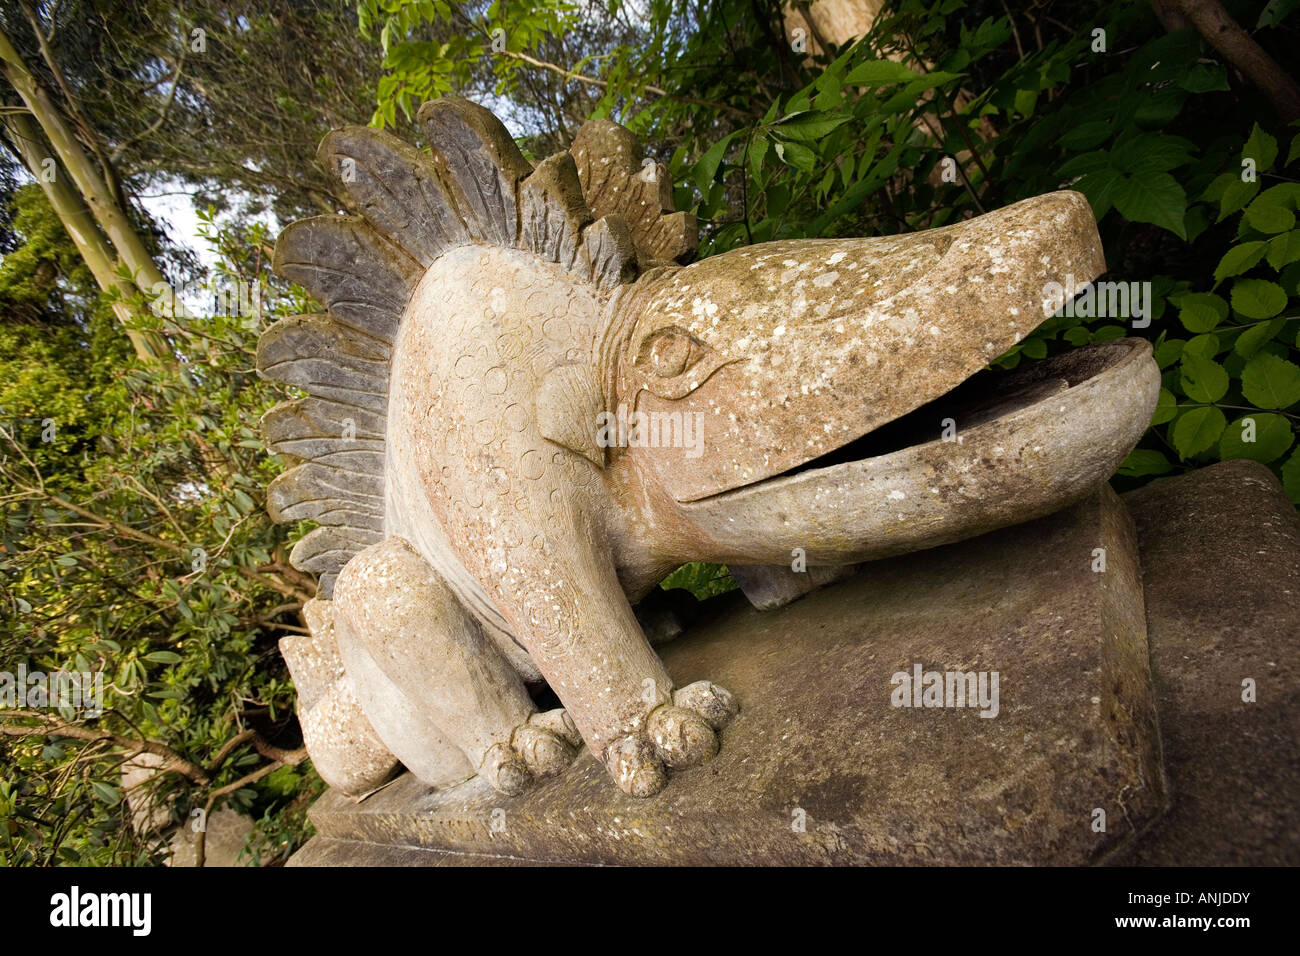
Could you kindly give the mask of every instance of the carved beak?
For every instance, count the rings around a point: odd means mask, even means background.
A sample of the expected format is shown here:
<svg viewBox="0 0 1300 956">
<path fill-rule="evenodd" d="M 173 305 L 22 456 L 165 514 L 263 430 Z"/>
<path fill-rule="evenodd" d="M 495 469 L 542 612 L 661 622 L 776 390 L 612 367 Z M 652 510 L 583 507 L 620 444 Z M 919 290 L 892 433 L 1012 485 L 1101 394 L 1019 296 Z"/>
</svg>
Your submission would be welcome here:
<svg viewBox="0 0 1300 956">
<path fill-rule="evenodd" d="M 1092 211 L 1079 193 L 1059 191 L 952 226 L 900 237 L 769 242 L 708 259 L 665 276 L 647 299 L 624 357 L 619 390 L 655 439 L 629 449 L 642 469 L 708 538 L 711 560 L 787 563 L 791 547 L 806 548 L 810 562 L 843 563 L 953 540 L 1056 510 L 1111 474 L 1148 425 L 1160 382 L 1148 345 L 1130 340 L 1077 351 L 1006 377 L 978 374 L 1105 269 Z M 663 440 L 676 424 L 675 412 L 695 446 Z"/>
<path fill-rule="evenodd" d="M 1092 212 L 1081 194 L 1059 191 L 952 226 L 892 238 L 774 241 L 715 256 L 667 275 L 645 302 L 623 359 L 619 393 L 647 425 L 675 425 L 674 414 L 703 433 L 695 448 L 670 441 L 644 443 L 633 452 L 675 501 L 695 501 L 781 475 L 848 444 L 948 393 L 996 359 L 1050 316 L 1060 302 L 1049 301 L 1052 283 L 1088 283 L 1105 269 Z"/>
</svg>

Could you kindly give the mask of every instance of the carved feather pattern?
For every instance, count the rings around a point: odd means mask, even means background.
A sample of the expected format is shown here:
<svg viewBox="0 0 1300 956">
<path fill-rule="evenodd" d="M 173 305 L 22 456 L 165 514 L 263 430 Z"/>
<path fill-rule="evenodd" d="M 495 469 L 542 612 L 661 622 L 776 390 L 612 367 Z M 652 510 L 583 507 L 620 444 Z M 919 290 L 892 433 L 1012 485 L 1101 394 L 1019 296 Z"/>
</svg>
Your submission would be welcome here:
<svg viewBox="0 0 1300 956">
<path fill-rule="evenodd" d="M 397 244 L 424 266 L 429 266 L 447 249 L 466 244 L 471 240 L 466 225 L 453 206 L 432 162 L 417 150 L 388 133 L 365 127 L 348 127 L 327 133 L 318 152 L 318 161 L 345 186 L 367 220 L 389 240 Z"/>
</svg>

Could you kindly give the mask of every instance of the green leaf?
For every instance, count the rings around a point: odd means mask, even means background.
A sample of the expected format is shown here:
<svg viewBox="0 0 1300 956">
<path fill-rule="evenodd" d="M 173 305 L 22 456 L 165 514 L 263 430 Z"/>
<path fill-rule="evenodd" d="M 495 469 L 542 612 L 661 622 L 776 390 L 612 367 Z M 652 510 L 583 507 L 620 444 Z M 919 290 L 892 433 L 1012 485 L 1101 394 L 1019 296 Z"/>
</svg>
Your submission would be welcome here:
<svg viewBox="0 0 1300 956">
<path fill-rule="evenodd" d="M 1300 259 L 1300 230 L 1293 230 L 1274 237 L 1268 243 L 1267 261 L 1271 267 L 1279 271 L 1287 265 Z"/>
<path fill-rule="evenodd" d="M 1032 116 L 1038 97 L 1038 91 L 1030 89 L 1021 89 L 1016 91 L 1013 103 L 1015 111 L 1025 117 Z"/>
<path fill-rule="evenodd" d="M 1128 334 L 1128 330 L 1124 326 L 1114 325 L 1104 325 L 1092 331 L 1091 342 L 1097 343 L 1115 340 L 1124 337 Z"/>
<path fill-rule="evenodd" d="M 1252 159 L 1256 162 L 1256 174 L 1265 172 L 1271 168 L 1277 156 L 1278 150 L 1276 139 L 1262 130 L 1255 124 L 1251 134 L 1244 147 L 1241 155 L 1243 159 Z"/>
<path fill-rule="evenodd" d="M 1126 138 L 1110 152 L 1110 162 L 1122 171 L 1136 174 L 1164 172 L 1185 164 L 1191 157 L 1193 145 L 1182 137 L 1152 133 L 1144 133 Z"/>
<path fill-rule="evenodd" d="M 889 60 L 871 60 L 860 64 L 848 73 L 844 80 L 845 86 L 877 86 L 902 82 L 909 82 L 920 77 L 920 75 L 902 64 Z"/>
<path fill-rule="evenodd" d="M 1220 211 L 1217 221 L 1222 221 L 1225 217 L 1242 208 L 1258 193 L 1260 187 L 1258 181 L 1243 181 L 1238 177 L 1226 186 L 1220 200 Z"/>
<path fill-rule="evenodd" d="M 1246 399 L 1260 408 L 1273 409 L 1284 409 L 1300 401 L 1300 366 L 1268 352 L 1259 352 L 1247 363 L 1242 374 L 1242 392 Z"/>
<path fill-rule="evenodd" d="M 1233 310 L 1246 318 L 1262 320 L 1271 318 L 1281 312 L 1286 306 L 1288 298 L 1282 287 L 1274 282 L 1257 279 L 1238 279 L 1234 283 L 1231 295 L 1231 302 Z"/>
<path fill-rule="evenodd" d="M 1184 340 L 1174 339 L 1165 341 L 1155 346 L 1154 355 L 1158 365 L 1162 369 L 1167 368 L 1179 360 L 1186 344 Z"/>
<path fill-rule="evenodd" d="M 1152 426 L 1166 423 L 1174 418 L 1177 413 L 1177 398 L 1167 389 L 1161 388 L 1159 392 L 1156 406 L 1151 423 Z"/>
<path fill-rule="evenodd" d="M 1193 337 L 1184 344 L 1183 354 L 1198 356 L 1208 359 L 1212 359 L 1220 352 L 1220 340 L 1217 335 L 1210 333 L 1203 333 Z"/>
<path fill-rule="evenodd" d="M 772 127 L 773 132 L 779 136 L 804 142 L 817 141 L 848 121 L 853 117 L 842 115 L 837 116 L 826 114 L 806 113 L 788 122 L 782 121 Z"/>
<path fill-rule="evenodd" d="M 93 791 L 97 799 L 106 804 L 113 806 L 120 802 L 122 798 L 121 792 L 116 788 L 102 781 L 92 780 L 91 785 Z"/>
<path fill-rule="evenodd" d="M 1180 457 L 1186 460 L 1211 448 L 1219 438 L 1226 425 L 1226 418 L 1221 410 L 1212 406 L 1187 409 L 1173 424 L 1170 434 L 1171 440 Z"/>
<path fill-rule="evenodd" d="M 1203 63 L 1196 63 L 1191 68 L 1178 83 L 1182 88 L 1193 93 L 1203 93 L 1213 91 L 1226 91 L 1230 89 L 1227 80 L 1226 71 L 1222 66 Z"/>
<path fill-rule="evenodd" d="M 1295 227 L 1296 218 L 1293 212 L 1278 202 L 1266 192 L 1258 197 L 1247 206 L 1244 215 L 1246 222 L 1253 228 L 1265 234 L 1274 234 L 1284 232 Z"/>
<path fill-rule="evenodd" d="M 1185 328 L 1194 333 L 1202 333 L 1211 331 L 1227 318 L 1229 311 L 1228 303 L 1221 297 L 1212 293 L 1190 293 L 1171 300 L 1179 309 L 1179 318 Z"/>
<path fill-rule="evenodd" d="M 1073 157 L 1058 168 L 1057 173 L 1062 179 L 1070 179 L 1103 170 L 1110 170 L 1114 172 L 1107 153 L 1103 151 L 1094 151 L 1081 154 Z"/>
<path fill-rule="evenodd" d="M 1073 184 L 1073 188 L 1081 193 L 1088 199 L 1095 218 L 1101 220 L 1112 208 L 1114 191 L 1125 177 L 1112 167 L 1106 167 L 1084 175 Z"/>
<path fill-rule="evenodd" d="M 1047 349 L 1046 342 L 1040 338 L 1031 338 L 1026 340 L 1022 343 L 1021 350 L 1026 357 L 1037 360 L 1045 357 L 1047 353 Z"/>
<path fill-rule="evenodd" d="M 1240 181 L 1240 177 L 1232 173 L 1223 173 L 1213 179 L 1201 194 L 1200 199 L 1211 202 L 1216 202 L 1220 201 L 1225 191 L 1232 183 Z"/>
<path fill-rule="evenodd" d="M 1300 296 L 1300 262 L 1296 262 L 1284 267 L 1279 276 L 1279 281 L 1285 291 L 1291 296 Z"/>
<path fill-rule="evenodd" d="M 1231 248 L 1223 255 L 1215 269 L 1214 276 L 1216 284 L 1226 278 L 1240 274 L 1248 270 L 1258 263 L 1267 252 L 1267 242 L 1261 240 L 1242 243 Z"/>
<path fill-rule="evenodd" d="M 1164 474 L 1170 471 L 1173 466 L 1165 455 L 1160 450 L 1134 449 L 1119 467 L 1119 474 L 1131 477 L 1141 477 Z"/>
<path fill-rule="evenodd" d="M 1187 92 L 1174 85 L 1167 85 L 1149 92 L 1136 100 L 1133 115 L 1134 121 L 1143 127 L 1155 129 L 1167 126 L 1180 111 L 1187 96 Z"/>
<path fill-rule="evenodd" d="M 1284 416 L 1266 413 L 1257 413 L 1252 415 L 1243 416 L 1226 427 L 1219 441 L 1219 456 L 1220 460 L 1248 459 L 1266 463 L 1276 460 L 1290 448 L 1294 441 L 1294 435 L 1288 420 Z M 1253 422 L 1253 434 L 1249 424 Z M 1245 440 L 1253 437 L 1253 441 Z"/>
<path fill-rule="evenodd" d="M 918 99 L 920 94 L 928 90 L 961 77 L 965 74 L 960 73 L 943 71 L 932 71 L 922 75 L 916 80 L 909 82 L 903 90 Z"/>
<path fill-rule="evenodd" d="M 1218 363 L 1203 356 L 1185 351 L 1181 363 L 1181 383 L 1186 396 L 1198 402 L 1216 402 L 1225 395 L 1229 384 L 1229 377 L 1225 369 Z"/>
<path fill-rule="evenodd" d="M 156 651 L 145 655 L 143 659 L 155 663 L 173 664 L 181 662 L 184 659 L 179 655 L 173 652 L 167 651 Z"/>
<path fill-rule="evenodd" d="M 1233 348 L 1234 352 L 1245 359 L 1251 358 L 1260 348 L 1263 344 L 1273 338 L 1283 327 L 1285 320 L 1280 318 L 1276 318 L 1271 321 L 1261 322 L 1246 329 L 1240 334 L 1234 343 Z"/>
<path fill-rule="evenodd" d="M 693 173 L 693 181 L 702 194 L 707 195 L 713 183 L 719 166 L 731 141 L 737 133 L 733 132 L 724 137 L 711 147 L 696 164 Z"/>
<path fill-rule="evenodd" d="M 1255 30 L 1278 25 L 1297 9 L 1300 4 L 1295 0 L 1270 0 L 1264 6 L 1255 25 Z"/>
<path fill-rule="evenodd" d="M 687 590 L 701 600 L 736 588 L 736 583 L 725 565 L 697 562 L 683 565 L 662 581 L 659 586 L 666 591 L 676 588 Z"/>
<path fill-rule="evenodd" d="M 1145 172 L 1129 177 L 1120 177 L 1113 187 L 1111 197 L 1116 209 L 1130 221 L 1149 223 L 1167 229 L 1185 240 L 1184 218 L 1187 207 L 1187 200 L 1183 189 L 1173 177 L 1163 172 Z"/>
<path fill-rule="evenodd" d="M 817 161 L 816 154 L 810 149 L 795 142 L 776 142 L 773 147 L 777 155 L 783 162 L 804 172 L 811 172 L 815 169 Z"/>
<path fill-rule="evenodd" d="M 1076 152 L 1091 149 L 1108 139 L 1113 129 L 1108 121 L 1098 120 L 1080 124 L 1070 129 L 1060 136 L 1057 142 L 1062 148 L 1071 152 Z M 1101 157 L 1105 162 L 1105 153 L 1097 153 Z M 1076 160 L 1083 157 L 1075 157 Z M 1085 172 L 1090 170 L 1080 170 Z"/>
</svg>

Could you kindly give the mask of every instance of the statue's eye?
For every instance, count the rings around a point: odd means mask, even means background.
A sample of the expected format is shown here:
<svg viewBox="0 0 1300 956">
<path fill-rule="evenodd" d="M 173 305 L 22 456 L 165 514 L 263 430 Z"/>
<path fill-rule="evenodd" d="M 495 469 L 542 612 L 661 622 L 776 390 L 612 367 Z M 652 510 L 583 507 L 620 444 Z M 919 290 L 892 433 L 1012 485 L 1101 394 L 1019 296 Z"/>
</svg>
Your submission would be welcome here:
<svg viewBox="0 0 1300 956">
<path fill-rule="evenodd" d="M 727 358 L 695 336 L 678 326 L 665 326 L 657 329 L 643 338 L 636 350 L 634 364 L 636 385 L 663 399 L 676 400 L 685 397 L 705 382 L 719 369 L 735 360 Z"/>
<path fill-rule="evenodd" d="M 698 363 L 705 353 L 705 347 L 700 341 L 680 328 L 671 327 L 655 331 L 644 343 L 637 363 L 659 378 L 673 378 L 682 374 Z"/>
</svg>

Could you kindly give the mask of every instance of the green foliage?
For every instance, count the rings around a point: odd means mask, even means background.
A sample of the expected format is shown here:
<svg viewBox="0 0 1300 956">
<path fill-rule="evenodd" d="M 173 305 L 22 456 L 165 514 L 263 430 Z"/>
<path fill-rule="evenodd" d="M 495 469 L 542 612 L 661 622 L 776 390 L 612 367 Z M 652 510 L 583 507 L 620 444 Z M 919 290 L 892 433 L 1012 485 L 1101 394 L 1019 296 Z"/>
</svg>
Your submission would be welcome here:
<svg viewBox="0 0 1300 956">
<path fill-rule="evenodd" d="M 379 105 L 371 121 L 373 126 L 397 126 L 399 113 L 409 122 L 421 102 L 467 89 L 481 75 L 491 76 L 495 96 L 519 99 L 523 62 L 516 55 L 534 49 L 548 38 L 578 36 L 583 26 L 583 7 L 568 0 L 532 0 L 528 3 L 485 2 L 449 3 L 444 0 L 362 0 L 357 4 L 361 35 L 378 39 L 386 72 L 378 84 Z"/>
<path fill-rule="evenodd" d="M 266 291 L 263 316 L 213 314 L 164 320 L 138 301 L 139 326 L 164 328 L 182 362 L 175 368 L 141 367 L 36 185 L 15 196 L 14 228 L 25 242 L 0 265 L 0 302 L 8 319 L 0 328 L 0 670 L 95 672 L 102 681 L 104 714 L 95 717 L 69 708 L 0 711 L 8 735 L 0 738 L 6 779 L 0 791 L 0 864 L 115 864 L 155 862 L 166 846 L 160 839 L 212 793 L 267 764 L 250 740 L 224 751 L 227 741 L 246 730 L 287 752 L 299 744 L 291 684 L 275 645 L 281 633 L 300 624 L 294 612 L 314 592 L 311 581 L 286 566 L 286 534 L 265 515 L 263 490 L 279 468 L 258 437 L 257 419 L 278 397 L 252 370 L 258 324 L 302 303 L 301 293 L 267 284 L 265 227 L 209 233 L 227 281 L 260 281 Z M 297 789 L 309 790 L 315 775 L 305 766 L 281 769 L 228 794 L 229 804 L 261 816 L 264 859 L 279 859 L 303 826 Z M 131 804 L 160 807 L 159 826 L 133 827 L 121 771 L 133 740 L 155 743 L 198 771 L 157 773 L 129 793 Z"/>
<path fill-rule="evenodd" d="M 677 588 L 688 590 L 698 599 L 703 600 L 734 589 L 738 586 L 725 566 L 711 563 L 697 562 L 680 567 L 661 582 L 660 586 L 666 590 Z"/>
<path fill-rule="evenodd" d="M 1292 410 L 1300 401 L 1300 366 L 1294 361 L 1300 324 L 1294 263 L 1300 256 L 1300 235 L 1293 229 L 1300 188 L 1288 179 L 1297 168 L 1276 168 L 1281 155 L 1276 139 L 1255 124 L 1227 163 L 1237 169 L 1214 177 L 1199 195 L 1187 202 L 1185 216 L 1217 224 L 1200 244 L 1218 258 L 1210 281 L 1174 280 L 1167 298 L 1178 314 L 1156 335 L 1157 357 L 1163 371 L 1163 400 L 1140 458 L 1130 458 L 1123 471 L 1132 476 L 1163 474 L 1177 467 L 1155 447 L 1162 444 L 1181 464 L 1248 457 L 1275 467 L 1293 499 L 1300 501 L 1293 458 L 1283 460 L 1294 444 L 1297 416 Z M 1198 285 L 1210 291 L 1186 291 Z"/>
</svg>

